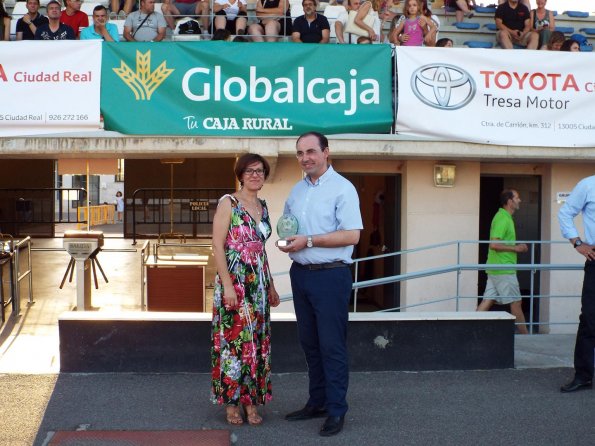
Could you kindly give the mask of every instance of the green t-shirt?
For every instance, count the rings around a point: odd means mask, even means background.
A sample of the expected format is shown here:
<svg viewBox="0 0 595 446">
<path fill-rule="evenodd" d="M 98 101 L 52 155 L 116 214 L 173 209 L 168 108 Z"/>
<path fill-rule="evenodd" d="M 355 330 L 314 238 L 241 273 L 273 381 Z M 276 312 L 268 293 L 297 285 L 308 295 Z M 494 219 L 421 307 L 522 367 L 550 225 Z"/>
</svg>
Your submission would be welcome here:
<svg viewBox="0 0 595 446">
<path fill-rule="evenodd" d="M 516 235 L 514 222 L 511 214 L 501 207 L 494 217 L 491 223 L 490 234 L 490 240 L 499 239 L 505 244 L 513 246 L 516 241 Z M 499 252 L 489 248 L 487 264 L 517 264 L 517 252 Z M 487 274 L 499 275 L 508 274 L 515 274 L 516 270 L 488 270 Z"/>
</svg>

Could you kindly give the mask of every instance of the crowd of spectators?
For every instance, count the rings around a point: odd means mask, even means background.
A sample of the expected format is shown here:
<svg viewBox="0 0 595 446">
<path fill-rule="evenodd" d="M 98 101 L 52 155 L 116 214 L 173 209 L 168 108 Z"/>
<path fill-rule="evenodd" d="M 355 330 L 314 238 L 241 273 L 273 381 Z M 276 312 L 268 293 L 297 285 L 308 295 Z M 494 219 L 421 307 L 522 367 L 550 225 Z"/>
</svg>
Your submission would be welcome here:
<svg viewBox="0 0 595 446">
<path fill-rule="evenodd" d="M 82 0 L 64 0 L 64 9 L 59 0 L 50 0 L 46 7 L 47 17 L 39 12 L 40 0 L 26 0 L 26 12 L 16 23 L 16 40 L 31 40 L 100 39 L 106 41 L 163 41 L 169 30 L 176 30 L 176 19 L 189 16 L 200 21 L 189 33 L 200 33 L 212 36 L 212 40 L 261 41 L 275 42 L 284 37 L 296 43 L 331 43 L 332 26 L 337 44 L 389 43 L 393 45 L 453 47 L 452 39 L 439 39 L 440 20 L 431 10 L 429 0 L 330 0 L 329 5 L 338 5 L 342 10 L 332 23 L 318 9 L 318 0 L 303 0 L 301 5 L 304 15 L 292 16 L 289 0 L 257 0 L 255 10 L 256 22 L 249 24 L 246 0 L 163 0 L 161 7 L 163 14 L 155 10 L 155 0 L 114 0 L 110 0 L 110 10 L 100 4 L 94 8 L 90 25 L 88 15 L 81 11 Z M 555 14 L 547 8 L 547 0 L 534 0 L 536 7 L 531 9 L 530 0 L 498 0 L 495 16 L 496 39 L 501 48 L 508 49 L 522 48 L 548 50 L 581 51 L 581 42 L 567 38 L 556 30 Z M 475 0 L 444 0 L 444 6 L 456 9 L 457 22 L 474 17 L 473 9 L 477 7 Z M 11 17 L 0 0 L 0 40 L 10 40 Z M 110 20 L 118 19 L 124 21 L 122 37 Z M 356 34 L 347 30 L 351 25 L 362 31 Z"/>
</svg>

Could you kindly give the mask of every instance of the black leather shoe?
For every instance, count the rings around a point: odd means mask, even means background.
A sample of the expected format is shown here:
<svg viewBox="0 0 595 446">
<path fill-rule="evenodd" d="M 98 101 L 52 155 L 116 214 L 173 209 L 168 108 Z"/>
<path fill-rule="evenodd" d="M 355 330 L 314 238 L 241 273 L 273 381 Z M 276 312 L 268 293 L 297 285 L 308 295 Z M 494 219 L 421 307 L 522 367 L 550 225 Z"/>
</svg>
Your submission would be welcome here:
<svg viewBox="0 0 595 446">
<path fill-rule="evenodd" d="M 306 420 L 314 418 L 324 417 L 328 415 L 326 409 L 307 406 L 297 411 L 289 413 L 285 417 L 286 420 L 291 421 L 295 421 Z"/>
<path fill-rule="evenodd" d="M 326 437 L 331 436 L 338 434 L 342 430 L 344 422 L 344 416 L 329 416 L 321 428 L 319 434 Z"/>
<path fill-rule="evenodd" d="M 592 388 L 592 381 L 585 381 L 575 378 L 572 381 L 562 386 L 560 390 L 564 393 L 568 393 L 583 389 Z"/>
</svg>

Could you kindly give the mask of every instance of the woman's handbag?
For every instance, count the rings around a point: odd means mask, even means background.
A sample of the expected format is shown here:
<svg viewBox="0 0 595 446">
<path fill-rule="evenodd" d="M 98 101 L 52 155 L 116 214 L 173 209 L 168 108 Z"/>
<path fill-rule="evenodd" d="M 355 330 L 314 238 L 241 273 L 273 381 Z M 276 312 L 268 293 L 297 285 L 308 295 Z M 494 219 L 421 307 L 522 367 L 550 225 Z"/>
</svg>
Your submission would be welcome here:
<svg viewBox="0 0 595 446">
<path fill-rule="evenodd" d="M 368 37 L 369 35 L 368 31 L 360 27 L 355 23 L 355 19 L 359 11 L 350 11 L 349 14 L 347 23 L 345 27 L 345 32 L 347 33 L 354 34 L 359 36 Z M 375 20 L 375 16 L 369 13 L 362 19 L 367 26 L 373 27 Z"/>
</svg>

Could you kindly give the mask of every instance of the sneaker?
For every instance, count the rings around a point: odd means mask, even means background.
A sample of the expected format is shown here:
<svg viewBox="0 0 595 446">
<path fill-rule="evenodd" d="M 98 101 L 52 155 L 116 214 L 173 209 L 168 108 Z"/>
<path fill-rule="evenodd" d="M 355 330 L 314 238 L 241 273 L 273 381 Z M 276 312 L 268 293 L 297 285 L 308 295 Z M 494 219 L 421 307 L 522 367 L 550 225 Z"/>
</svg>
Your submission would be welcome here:
<svg viewBox="0 0 595 446">
<path fill-rule="evenodd" d="M 116 12 L 112 11 L 109 14 L 109 20 L 117 20 L 118 16 L 118 14 Z"/>
<path fill-rule="evenodd" d="M 245 29 L 241 29 L 237 30 L 237 35 L 245 35 L 246 32 Z"/>
<path fill-rule="evenodd" d="M 470 11 L 471 12 L 466 13 L 465 16 L 466 18 L 470 19 L 474 17 L 474 13 Z"/>
<path fill-rule="evenodd" d="M 119 20 L 126 20 L 127 17 L 127 13 L 125 11 L 121 10 L 118 14 L 117 16 Z"/>
</svg>

